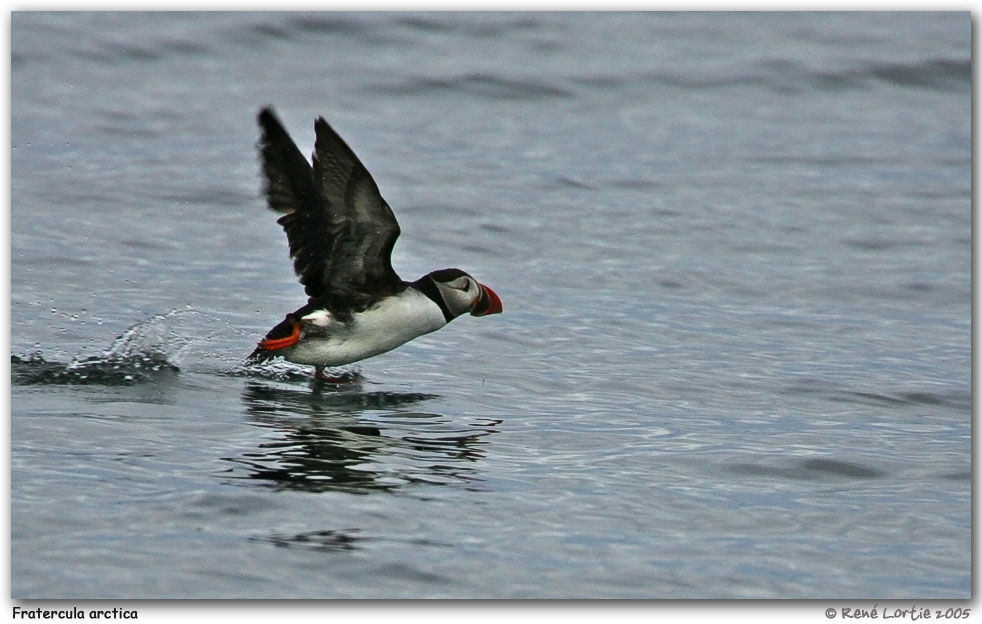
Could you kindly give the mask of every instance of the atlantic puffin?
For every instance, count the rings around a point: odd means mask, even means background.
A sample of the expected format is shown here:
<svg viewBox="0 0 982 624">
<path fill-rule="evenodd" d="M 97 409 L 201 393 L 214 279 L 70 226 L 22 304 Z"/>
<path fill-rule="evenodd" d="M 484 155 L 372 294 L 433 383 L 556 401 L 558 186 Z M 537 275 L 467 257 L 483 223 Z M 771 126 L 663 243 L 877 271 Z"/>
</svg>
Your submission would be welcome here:
<svg viewBox="0 0 982 624">
<path fill-rule="evenodd" d="M 269 106 L 258 112 L 260 136 L 258 143 L 264 194 L 270 209 L 283 215 L 277 221 L 286 232 L 294 269 L 310 300 L 303 306 L 290 313 L 259 342 L 247 361 L 258 362 L 279 356 L 294 363 L 314 365 L 316 379 L 337 381 L 325 375 L 323 369 L 353 363 L 391 350 L 419 336 L 433 332 L 465 312 L 478 317 L 502 312 L 502 301 L 494 291 L 457 267 L 434 271 L 413 282 L 403 281 L 391 267 L 391 253 L 401 229 L 368 170 L 322 116 L 315 121 L 316 142 L 310 165 Z"/>
</svg>

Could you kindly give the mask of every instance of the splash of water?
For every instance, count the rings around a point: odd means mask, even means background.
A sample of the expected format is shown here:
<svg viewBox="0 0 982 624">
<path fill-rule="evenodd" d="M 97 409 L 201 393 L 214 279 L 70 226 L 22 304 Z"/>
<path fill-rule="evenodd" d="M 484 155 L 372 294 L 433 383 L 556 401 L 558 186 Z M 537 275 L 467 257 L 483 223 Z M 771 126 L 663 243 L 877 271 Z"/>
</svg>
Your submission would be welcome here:
<svg viewBox="0 0 982 624">
<path fill-rule="evenodd" d="M 26 357 L 11 355 L 11 373 L 12 383 L 20 385 L 49 384 L 68 384 L 129 385 L 161 379 L 179 372 L 178 362 L 182 360 L 195 340 L 193 332 L 181 332 L 177 321 L 201 314 L 198 310 L 187 308 L 171 310 L 135 324 L 122 333 L 105 352 L 94 356 L 77 356 L 67 363 L 46 360 L 39 350 Z"/>
<path fill-rule="evenodd" d="M 232 376 L 256 377 L 278 381 L 310 381 L 311 369 L 277 359 L 259 364 L 249 364 L 224 348 L 208 349 L 205 345 L 219 337 L 223 342 L 230 335 L 246 333 L 217 314 L 188 306 L 152 316 L 131 326 L 119 335 L 106 350 L 97 355 L 77 355 L 66 363 L 45 358 L 39 349 L 27 356 L 11 355 L 12 383 L 19 385 L 48 384 L 86 384 L 127 385 L 161 380 L 189 366 L 200 367 L 204 361 L 206 370 Z M 353 383 L 361 379 L 358 370 L 343 370 L 338 377 L 350 376 Z"/>
<path fill-rule="evenodd" d="M 121 334 L 101 357 L 108 360 L 123 359 L 139 354 L 156 354 L 171 362 L 178 362 L 183 359 L 191 345 L 198 340 L 193 332 L 181 332 L 178 322 L 184 319 L 204 314 L 193 308 L 184 309 L 174 309 L 133 325 Z M 204 335 L 204 340 L 210 337 Z"/>
</svg>

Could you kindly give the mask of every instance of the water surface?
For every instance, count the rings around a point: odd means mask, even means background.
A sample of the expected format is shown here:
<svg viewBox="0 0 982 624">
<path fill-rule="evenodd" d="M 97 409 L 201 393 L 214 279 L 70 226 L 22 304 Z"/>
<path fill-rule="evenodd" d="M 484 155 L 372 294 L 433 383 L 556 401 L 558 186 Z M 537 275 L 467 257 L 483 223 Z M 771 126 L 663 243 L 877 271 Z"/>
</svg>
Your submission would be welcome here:
<svg viewBox="0 0 982 624">
<path fill-rule="evenodd" d="M 12 18 L 11 403 L 11 585 L 14 598 L 300 597 L 963 598 L 970 597 L 970 187 L 971 26 L 969 13 L 434 13 L 166 13 L 15 13 Z M 259 195 L 255 113 L 272 103 L 305 154 L 313 148 L 313 118 L 324 114 L 368 166 L 403 226 L 393 263 L 407 280 L 437 268 L 460 266 L 497 290 L 505 304 L 502 316 L 459 319 L 439 332 L 354 367 L 360 381 L 340 388 L 314 383 L 303 366 L 242 367 L 256 340 L 305 299 L 288 260 L 285 237 Z"/>
</svg>

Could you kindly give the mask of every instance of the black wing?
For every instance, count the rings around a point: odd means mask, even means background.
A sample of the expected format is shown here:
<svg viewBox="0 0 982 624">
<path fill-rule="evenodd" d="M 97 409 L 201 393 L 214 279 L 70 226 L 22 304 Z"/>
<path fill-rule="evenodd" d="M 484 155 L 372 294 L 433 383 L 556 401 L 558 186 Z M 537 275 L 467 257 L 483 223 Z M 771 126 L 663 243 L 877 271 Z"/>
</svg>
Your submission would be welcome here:
<svg viewBox="0 0 982 624">
<path fill-rule="evenodd" d="M 295 271 L 310 297 L 357 309 L 405 287 L 391 266 L 391 252 L 400 230 L 392 211 L 380 195 L 374 180 L 352 151 L 321 117 L 314 123 L 317 139 L 311 168 L 270 108 L 264 108 L 258 116 L 262 131 L 259 146 L 265 180 L 264 191 L 271 209 L 286 214 L 278 220 L 286 232 Z"/>
</svg>

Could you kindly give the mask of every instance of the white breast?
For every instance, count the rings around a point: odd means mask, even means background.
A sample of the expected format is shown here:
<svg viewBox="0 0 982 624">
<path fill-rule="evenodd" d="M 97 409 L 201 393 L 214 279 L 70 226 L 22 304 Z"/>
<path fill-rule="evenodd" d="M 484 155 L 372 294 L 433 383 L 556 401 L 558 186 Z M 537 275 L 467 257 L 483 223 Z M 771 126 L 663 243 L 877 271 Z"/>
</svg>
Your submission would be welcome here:
<svg viewBox="0 0 982 624">
<path fill-rule="evenodd" d="M 303 320 L 325 327 L 336 325 L 326 337 L 311 336 L 302 340 L 286 356 L 288 360 L 298 363 L 325 366 L 339 366 L 361 360 L 393 349 L 415 338 L 443 327 L 447 323 L 438 305 L 417 290 L 409 288 L 398 295 L 384 299 L 364 312 L 354 314 L 350 323 L 345 324 L 337 323 L 324 311 L 311 313 Z"/>
</svg>

